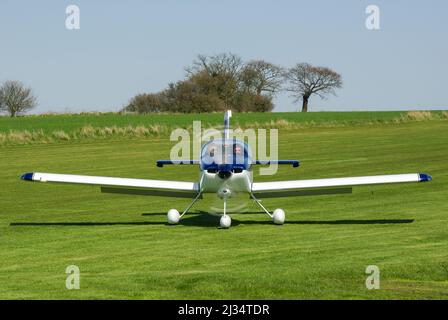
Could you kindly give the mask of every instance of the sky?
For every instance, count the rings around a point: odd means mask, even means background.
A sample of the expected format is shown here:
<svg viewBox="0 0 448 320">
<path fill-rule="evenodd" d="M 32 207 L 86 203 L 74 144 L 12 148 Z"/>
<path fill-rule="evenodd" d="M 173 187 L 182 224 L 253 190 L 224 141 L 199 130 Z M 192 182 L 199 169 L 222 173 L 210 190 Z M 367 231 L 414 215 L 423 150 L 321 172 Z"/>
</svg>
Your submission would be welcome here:
<svg viewBox="0 0 448 320">
<path fill-rule="evenodd" d="M 286 67 L 302 62 L 329 67 L 341 74 L 344 84 L 335 97 L 331 96 L 324 101 L 316 96 L 310 98 L 310 111 L 319 111 L 448 109 L 448 22 L 448 1 L 378 0 L 303 1 L 269 0 L 159 0 L 140 1 L 64 0 L 41 1 L 0 0 L 0 82 L 7 80 L 18 80 L 32 87 L 39 103 L 33 113 L 56 112 L 118 111 L 137 93 L 162 91 L 170 82 L 181 80 L 186 76 L 185 69 L 199 53 L 209 55 L 230 52 L 240 55 L 244 60 L 261 59 Z M 298 111 L 299 105 L 286 93 L 281 93 L 274 99 L 275 111 Z M 70 5 L 77 5 L 80 10 L 80 30 L 66 29 L 66 8 Z M 368 4 L 379 7 L 379 30 L 369 30 L 366 26 Z"/>
</svg>

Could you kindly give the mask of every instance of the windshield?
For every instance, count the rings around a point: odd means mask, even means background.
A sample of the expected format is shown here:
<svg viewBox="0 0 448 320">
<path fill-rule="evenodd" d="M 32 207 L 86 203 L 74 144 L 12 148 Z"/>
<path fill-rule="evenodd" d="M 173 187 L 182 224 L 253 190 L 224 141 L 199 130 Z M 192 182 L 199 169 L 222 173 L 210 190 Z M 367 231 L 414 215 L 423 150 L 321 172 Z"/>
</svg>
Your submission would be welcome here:
<svg viewBox="0 0 448 320">
<path fill-rule="evenodd" d="M 201 156 L 201 165 L 205 170 L 211 166 L 217 166 L 225 164 L 232 164 L 242 168 L 243 169 L 247 169 L 248 165 L 251 163 L 250 158 L 250 150 L 246 143 L 242 141 L 234 139 L 235 140 L 213 140 L 207 143 L 202 147 Z"/>
</svg>

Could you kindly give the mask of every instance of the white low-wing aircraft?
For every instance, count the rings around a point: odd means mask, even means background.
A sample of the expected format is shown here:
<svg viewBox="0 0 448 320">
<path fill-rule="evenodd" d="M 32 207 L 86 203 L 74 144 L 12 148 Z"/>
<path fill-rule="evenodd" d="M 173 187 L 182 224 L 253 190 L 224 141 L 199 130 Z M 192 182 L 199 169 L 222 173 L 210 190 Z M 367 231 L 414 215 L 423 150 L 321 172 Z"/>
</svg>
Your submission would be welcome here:
<svg viewBox="0 0 448 320">
<path fill-rule="evenodd" d="M 200 166 L 200 180 L 196 182 L 138 179 L 63 174 L 41 173 L 37 172 L 23 174 L 21 178 L 28 181 L 80 184 L 101 186 L 101 192 L 113 193 L 192 198 L 193 200 L 181 214 L 175 209 L 170 209 L 167 214 L 168 224 L 176 224 L 205 193 L 215 193 L 223 202 L 223 212 L 220 219 L 220 226 L 224 228 L 230 227 L 231 219 L 227 212 L 227 200 L 235 194 L 247 193 L 272 220 L 276 224 L 283 224 L 285 220 L 285 212 L 281 209 L 276 209 L 272 212 L 268 211 L 259 200 L 265 198 L 328 194 L 352 193 L 352 186 L 413 182 L 423 182 L 433 180 L 430 175 L 423 173 L 384 175 L 319 179 L 278 181 L 272 182 L 253 182 L 252 166 L 259 164 L 288 164 L 294 167 L 299 167 L 299 160 L 252 160 L 250 147 L 244 142 L 230 137 L 230 123 L 231 111 L 226 111 L 224 118 L 224 137 L 220 139 L 215 139 L 203 144 L 201 149 L 200 160 L 179 161 L 163 160 L 157 161 L 157 166 L 162 167 L 168 164 L 195 164 Z"/>
</svg>

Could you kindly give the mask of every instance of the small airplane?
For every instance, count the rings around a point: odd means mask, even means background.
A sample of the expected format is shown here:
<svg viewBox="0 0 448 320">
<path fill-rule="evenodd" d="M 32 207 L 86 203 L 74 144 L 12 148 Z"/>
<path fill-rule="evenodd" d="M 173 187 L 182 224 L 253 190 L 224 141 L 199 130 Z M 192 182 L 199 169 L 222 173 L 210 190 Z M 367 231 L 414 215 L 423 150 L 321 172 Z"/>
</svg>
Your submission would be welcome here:
<svg viewBox="0 0 448 320">
<path fill-rule="evenodd" d="M 43 182 L 80 184 L 100 186 L 101 192 L 110 193 L 173 197 L 194 199 L 181 214 L 175 209 L 170 209 L 167 213 L 168 224 L 177 224 L 180 220 L 204 194 L 215 193 L 223 202 L 223 210 L 220 220 L 220 227 L 225 228 L 231 227 L 231 218 L 227 212 L 227 201 L 235 194 L 245 193 L 272 219 L 274 224 L 282 225 L 285 221 L 285 212 L 281 209 L 276 209 L 272 212 L 268 211 L 259 199 L 268 198 L 351 193 L 354 186 L 412 182 L 425 182 L 433 179 L 429 174 L 421 173 L 400 174 L 320 179 L 296 180 L 265 182 L 253 182 L 253 165 L 264 165 L 268 164 L 291 165 L 296 169 L 300 164 L 298 160 L 253 160 L 250 148 L 244 141 L 230 137 L 230 126 L 231 110 L 224 114 L 224 137 L 220 139 L 214 139 L 203 144 L 201 148 L 200 160 L 175 161 L 169 160 L 157 160 L 157 167 L 174 164 L 188 164 L 200 166 L 200 179 L 196 182 L 138 179 L 79 175 L 44 173 L 26 173 L 21 176 L 21 180 Z"/>
</svg>

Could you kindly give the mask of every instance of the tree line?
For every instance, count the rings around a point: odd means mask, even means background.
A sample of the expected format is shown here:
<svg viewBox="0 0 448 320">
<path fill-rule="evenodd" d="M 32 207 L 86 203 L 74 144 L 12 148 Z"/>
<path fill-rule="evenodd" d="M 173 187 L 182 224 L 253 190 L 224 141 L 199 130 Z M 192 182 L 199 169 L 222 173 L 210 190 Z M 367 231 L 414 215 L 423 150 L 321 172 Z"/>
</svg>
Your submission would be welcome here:
<svg viewBox="0 0 448 320">
<path fill-rule="evenodd" d="M 230 53 L 223 53 L 216 55 L 198 55 L 190 67 L 185 68 L 186 78 L 174 83 L 170 83 L 166 89 L 156 93 L 144 93 L 134 96 L 122 110 L 126 112 L 147 113 L 161 112 L 200 113 L 222 111 L 229 109 L 240 112 L 268 112 L 274 108 L 273 99 L 277 93 L 283 90 L 289 92 L 296 102 L 302 102 L 301 112 L 307 112 L 309 99 L 314 94 L 324 99 L 330 94 L 335 94 L 335 90 L 342 87 L 341 75 L 331 69 L 324 67 L 314 66 L 307 63 L 298 63 L 294 67 L 287 69 L 263 60 L 252 60 L 245 63 L 238 55 Z M 0 86 L 0 112 L 6 112 L 13 117 L 28 111 L 36 106 L 37 101 L 31 89 L 20 82 L 8 80 Z"/>
<path fill-rule="evenodd" d="M 274 108 L 273 99 L 276 94 L 282 90 L 289 92 L 296 102 L 302 102 L 301 112 L 307 112 L 309 99 L 314 93 L 324 99 L 330 94 L 335 94 L 335 90 L 342 87 L 341 75 L 331 69 L 324 67 L 313 66 L 307 63 L 300 63 L 291 68 L 287 69 L 263 60 L 252 60 L 245 63 L 238 55 L 230 53 L 223 53 L 215 56 L 198 55 L 190 67 L 185 68 L 187 78 L 174 83 L 170 83 L 166 89 L 156 93 L 144 93 L 135 95 L 121 111 L 128 112 L 144 113 L 161 112 L 178 112 L 183 113 L 200 112 L 214 112 L 230 109 L 241 112 L 265 112 L 270 111 Z"/>
</svg>

